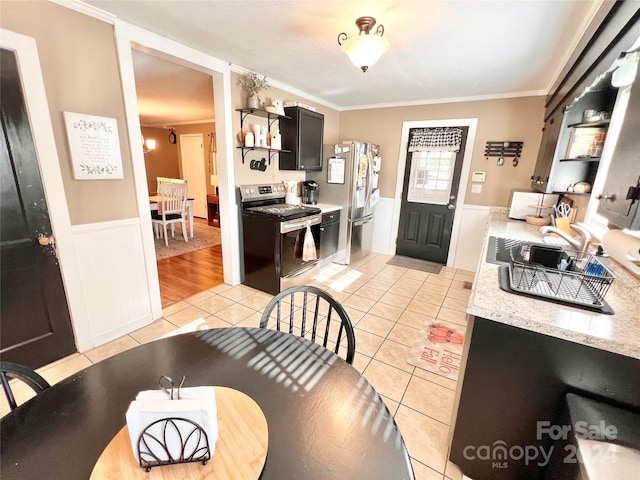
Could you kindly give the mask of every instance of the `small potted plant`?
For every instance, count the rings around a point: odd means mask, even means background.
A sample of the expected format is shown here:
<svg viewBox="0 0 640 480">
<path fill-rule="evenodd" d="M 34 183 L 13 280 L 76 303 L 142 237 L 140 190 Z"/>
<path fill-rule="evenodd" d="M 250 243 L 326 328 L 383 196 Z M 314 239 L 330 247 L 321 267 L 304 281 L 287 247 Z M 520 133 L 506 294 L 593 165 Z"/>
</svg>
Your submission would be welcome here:
<svg viewBox="0 0 640 480">
<path fill-rule="evenodd" d="M 261 102 L 258 93 L 263 90 L 267 90 L 270 88 L 268 84 L 265 76 L 261 78 L 255 72 L 251 72 L 239 78 L 237 84 L 248 92 L 247 108 L 260 109 Z"/>
</svg>

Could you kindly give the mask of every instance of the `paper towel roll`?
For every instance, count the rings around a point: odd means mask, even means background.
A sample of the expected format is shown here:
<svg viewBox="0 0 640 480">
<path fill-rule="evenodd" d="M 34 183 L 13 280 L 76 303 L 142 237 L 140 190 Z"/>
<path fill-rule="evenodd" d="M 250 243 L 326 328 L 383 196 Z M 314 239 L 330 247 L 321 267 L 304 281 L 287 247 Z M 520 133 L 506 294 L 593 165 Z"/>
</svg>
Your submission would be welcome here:
<svg viewBox="0 0 640 480">
<path fill-rule="evenodd" d="M 621 230 L 611 230 L 602 237 L 602 246 L 605 252 L 614 260 L 628 270 L 634 275 L 640 278 L 640 239 L 626 234 Z"/>
</svg>

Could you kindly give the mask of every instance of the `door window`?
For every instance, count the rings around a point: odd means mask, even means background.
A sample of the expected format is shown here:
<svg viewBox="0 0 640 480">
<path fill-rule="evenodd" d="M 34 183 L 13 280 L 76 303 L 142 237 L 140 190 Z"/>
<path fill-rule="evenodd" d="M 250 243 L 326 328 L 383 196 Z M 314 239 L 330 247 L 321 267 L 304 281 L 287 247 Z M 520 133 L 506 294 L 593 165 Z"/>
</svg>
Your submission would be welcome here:
<svg viewBox="0 0 640 480">
<path fill-rule="evenodd" d="M 449 203 L 452 182 L 456 157 L 456 152 L 436 151 L 411 152 L 411 166 L 410 175 L 407 193 L 407 198 L 408 202 L 437 204 L 444 205 Z"/>
</svg>

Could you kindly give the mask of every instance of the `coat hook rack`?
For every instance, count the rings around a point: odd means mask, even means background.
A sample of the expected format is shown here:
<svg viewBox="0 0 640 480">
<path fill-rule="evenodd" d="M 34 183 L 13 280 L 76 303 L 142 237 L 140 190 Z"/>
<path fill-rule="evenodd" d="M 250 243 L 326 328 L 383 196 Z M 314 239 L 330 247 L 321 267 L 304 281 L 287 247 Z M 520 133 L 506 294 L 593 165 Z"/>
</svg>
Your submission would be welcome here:
<svg viewBox="0 0 640 480">
<path fill-rule="evenodd" d="M 497 164 L 499 166 L 503 166 L 505 157 L 513 157 L 512 164 L 515 168 L 518 164 L 523 146 L 523 142 L 505 141 L 487 141 L 485 149 L 485 159 L 488 160 L 488 157 L 498 157 Z"/>
</svg>

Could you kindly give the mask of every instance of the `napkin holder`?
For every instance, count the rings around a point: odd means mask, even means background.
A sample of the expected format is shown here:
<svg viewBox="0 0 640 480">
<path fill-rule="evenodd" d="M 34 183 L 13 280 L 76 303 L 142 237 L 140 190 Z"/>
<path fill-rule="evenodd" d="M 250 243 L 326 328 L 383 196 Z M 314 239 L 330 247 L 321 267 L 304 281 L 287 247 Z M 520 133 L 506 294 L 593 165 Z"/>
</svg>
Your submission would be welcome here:
<svg viewBox="0 0 640 480">
<path fill-rule="evenodd" d="M 202 462 L 204 466 L 212 458 L 218 436 L 217 412 L 214 387 L 200 387 L 182 388 L 183 379 L 179 386 L 175 389 L 170 377 L 163 376 L 160 380 L 161 390 L 144 391 L 139 393 L 129 407 L 126 416 L 133 453 L 141 468 L 145 468 L 148 473 L 152 467 L 193 462 Z M 165 388 L 163 382 L 170 382 L 171 389 Z"/>
</svg>

